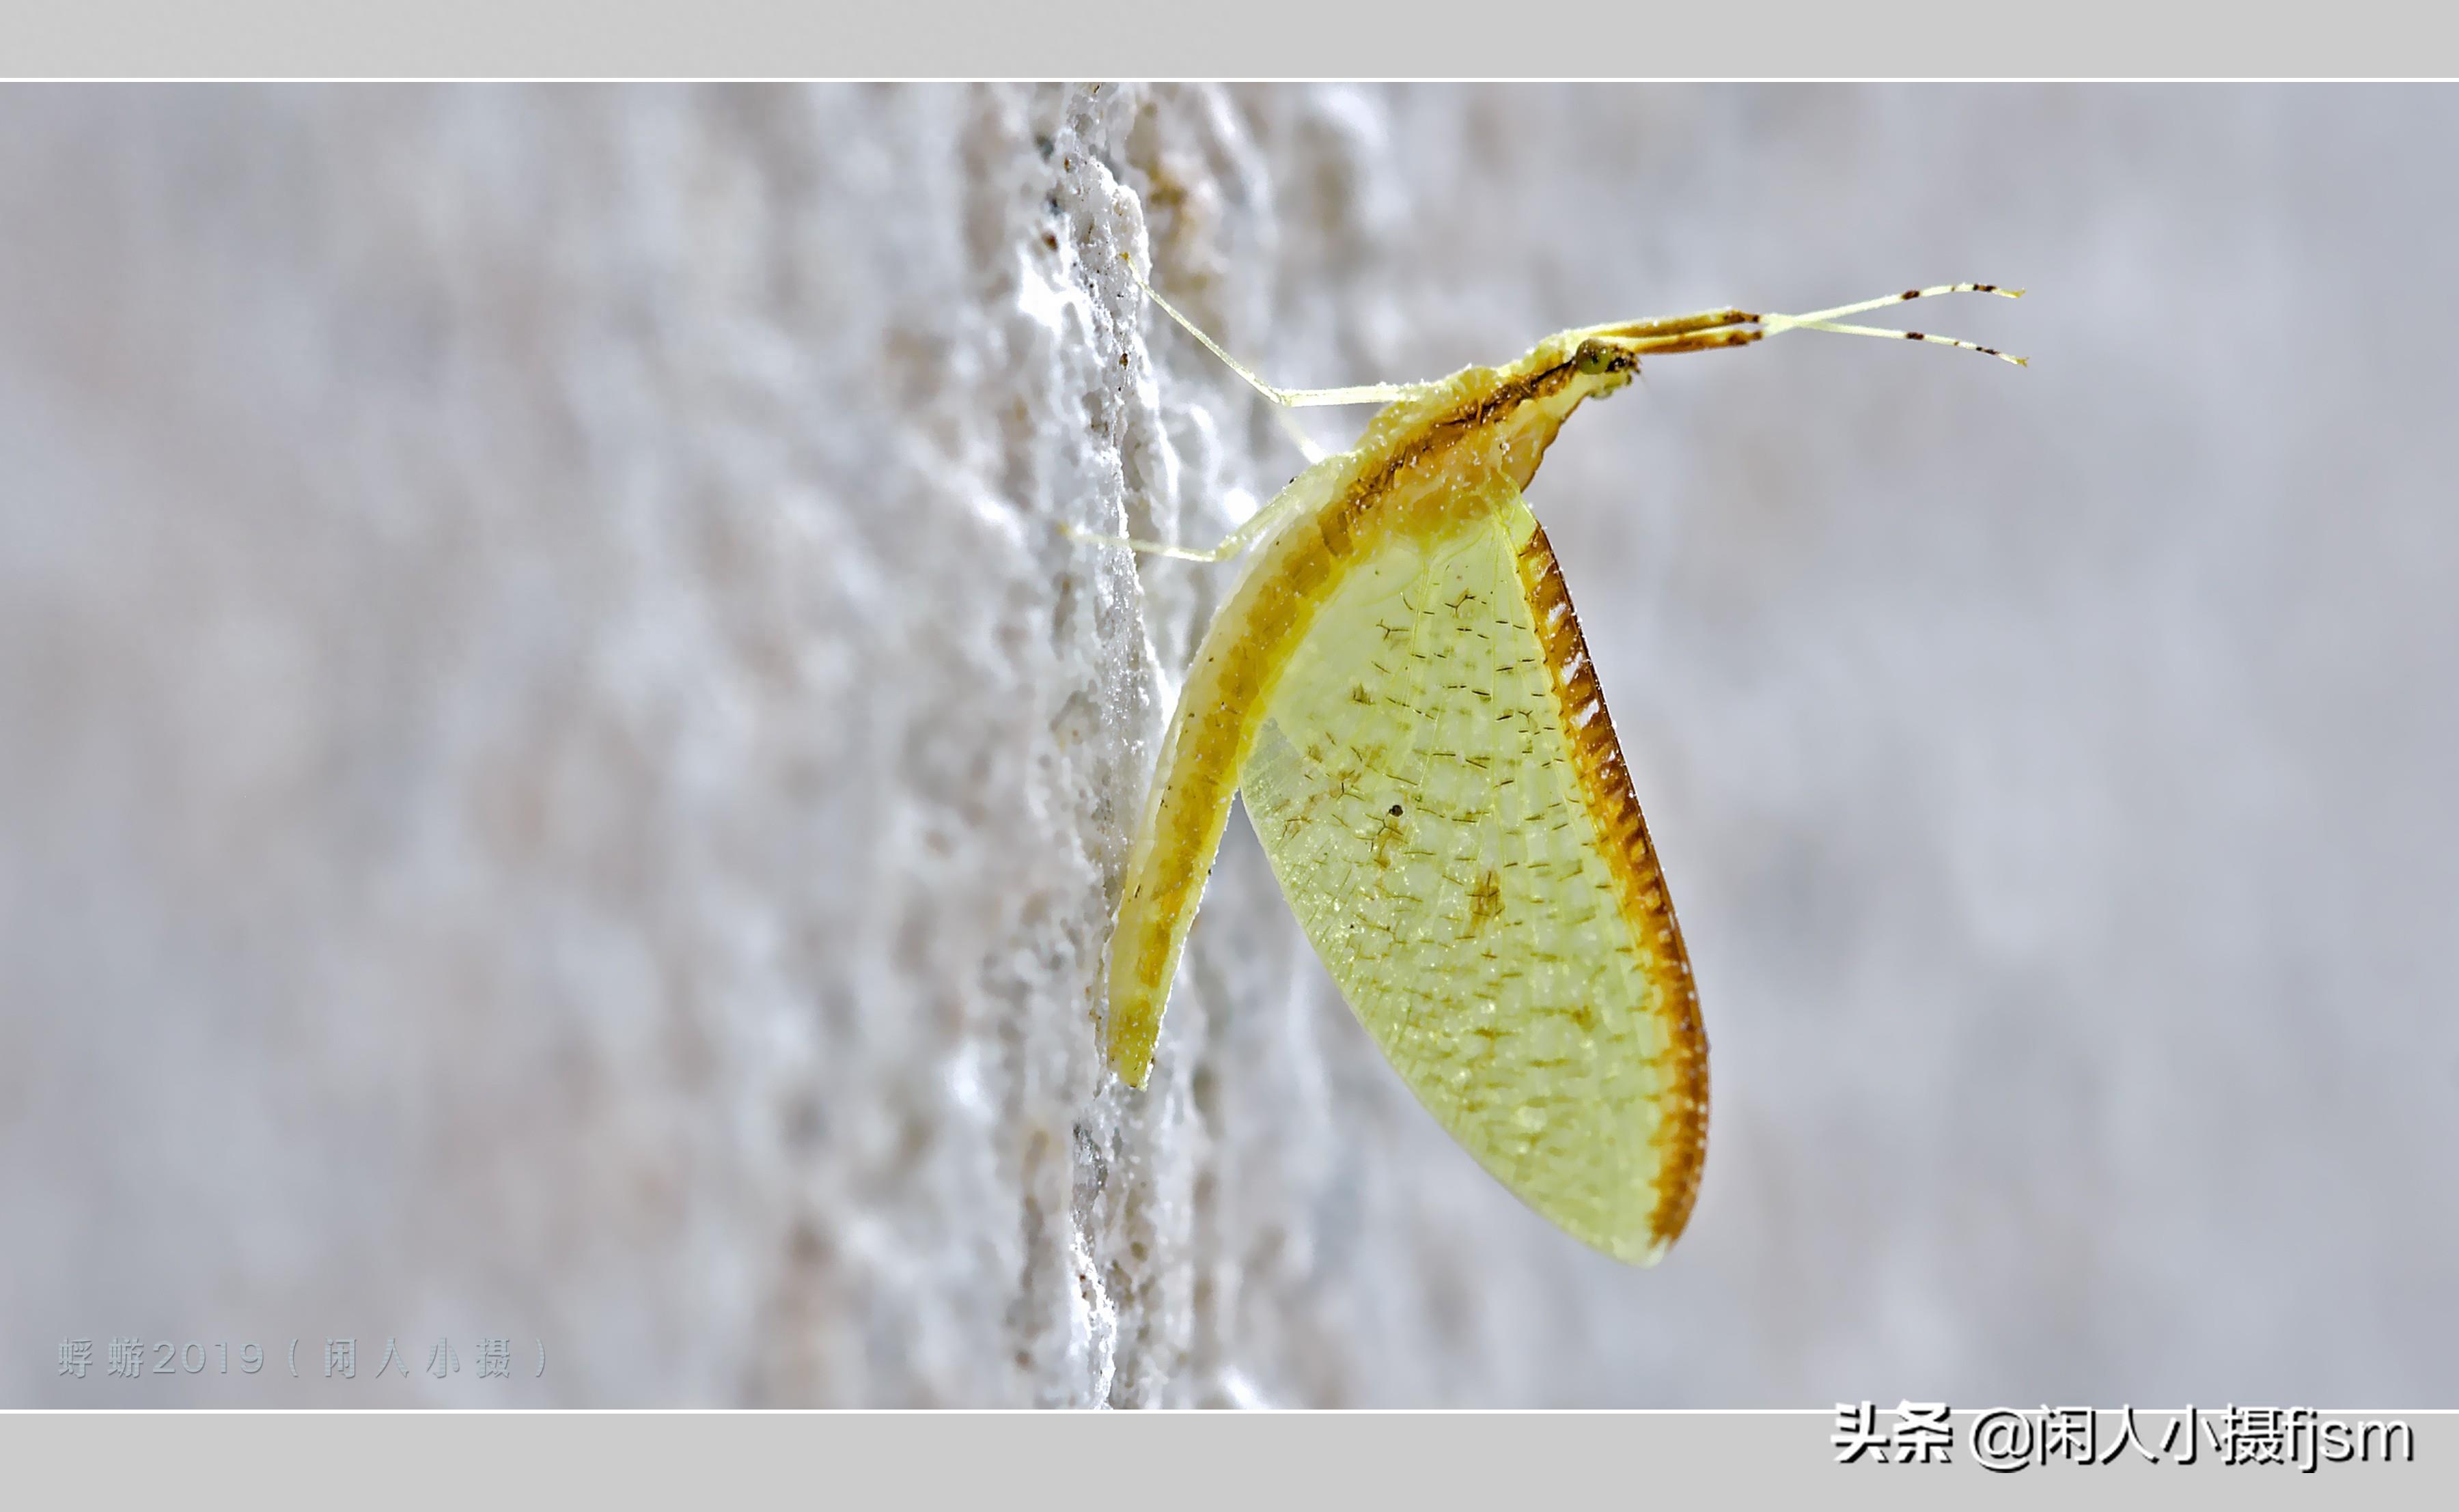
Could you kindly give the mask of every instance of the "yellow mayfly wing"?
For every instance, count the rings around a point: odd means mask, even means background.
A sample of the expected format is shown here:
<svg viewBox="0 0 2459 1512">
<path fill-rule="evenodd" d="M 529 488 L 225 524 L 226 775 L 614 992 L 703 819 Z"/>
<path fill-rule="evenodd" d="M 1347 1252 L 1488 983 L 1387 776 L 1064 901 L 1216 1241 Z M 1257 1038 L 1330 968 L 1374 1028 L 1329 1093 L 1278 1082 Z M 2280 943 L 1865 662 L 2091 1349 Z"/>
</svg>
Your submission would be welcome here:
<svg viewBox="0 0 2459 1512">
<path fill-rule="evenodd" d="M 1486 1168 L 1537 1211 L 1584 1242 L 1627 1261 L 1652 1263 L 1680 1232 L 1696 1191 L 1707 1121 L 1706 1047 L 1680 934 L 1550 548 L 1517 490 L 1497 477 L 1484 523 L 1442 541 L 1397 540 L 1353 571 L 1328 599 L 1270 696 L 1258 739 L 1240 774 L 1241 792 L 1290 906 L 1354 1011 L 1419 1099 Z"/>
</svg>

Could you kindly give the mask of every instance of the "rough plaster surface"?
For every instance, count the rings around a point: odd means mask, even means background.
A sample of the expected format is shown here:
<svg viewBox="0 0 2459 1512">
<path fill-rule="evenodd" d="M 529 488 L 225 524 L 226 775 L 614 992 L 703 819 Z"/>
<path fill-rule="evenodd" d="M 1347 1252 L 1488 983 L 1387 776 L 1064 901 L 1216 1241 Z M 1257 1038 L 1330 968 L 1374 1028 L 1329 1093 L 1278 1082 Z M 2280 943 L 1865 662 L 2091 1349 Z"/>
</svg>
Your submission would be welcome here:
<svg viewBox="0 0 2459 1512">
<path fill-rule="evenodd" d="M 2454 899 L 2451 291 L 2408 285 L 2453 230 L 2448 92 L 1782 89 L 827 90 L 11 90 L 0 99 L 0 1391 L 11 1403 L 1793 1404 L 1844 1399 L 2448 1401 L 2458 1390 Z M 1173 679 L 1229 573 L 1069 546 L 1058 520 L 1209 540 L 1295 470 L 1291 443 L 1214 363 L 1140 305 L 1113 261 L 1147 240 L 1167 289 L 1284 383 L 1418 376 L 1511 354 L 1556 326 L 1735 302 L 1800 307 L 1959 276 L 2033 285 L 2023 306 L 1947 307 L 1923 323 L 2031 352 L 2028 374 L 1935 350 L 1814 337 L 1666 364 L 1567 433 L 1532 494 L 1565 560 L 1693 947 L 1715 1057 L 1711 1161 L 1690 1236 L 1651 1273 L 1592 1256 L 1516 1206 L 1421 1115 L 1337 1001 L 1234 820 L 1144 1095 L 1101 1073 L 1092 1014 L 1111 894 Z M 110 1337 L 269 1346 L 264 1375 L 103 1376 Z M 513 1379 L 475 1378 L 483 1335 L 515 1340 Z M 358 1378 L 323 1378 L 325 1339 L 356 1339 Z M 91 1377 L 57 1374 L 59 1340 L 95 1339 Z"/>
</svg>

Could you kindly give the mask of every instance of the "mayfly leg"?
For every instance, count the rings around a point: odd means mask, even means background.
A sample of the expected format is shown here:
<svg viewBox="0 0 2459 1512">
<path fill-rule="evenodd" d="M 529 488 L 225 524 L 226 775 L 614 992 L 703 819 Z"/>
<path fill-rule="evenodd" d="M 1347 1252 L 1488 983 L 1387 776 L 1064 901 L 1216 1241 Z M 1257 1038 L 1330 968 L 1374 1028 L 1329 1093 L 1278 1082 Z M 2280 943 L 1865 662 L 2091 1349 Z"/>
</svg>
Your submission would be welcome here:
<svg viewBox="0 0 2459 1512">
<path fill-rule="evenodd" d="M 1271 411 L 1282 430 L 1299 451 L 1307 466 L 1311 467 L 1324 460 L 1330 452 L 1300 426 L 1288 408 L 1275 405 Z"/>
<path fill-rule="evenodd" d="M 1333 388 L 1287 389 L 1274 387 L 1230 354 L 1216 342 L 1155 291 L 1126 254 L 1120 256 L 1141 289 L 1153 303 L 1258 393 L 1278 407 L 1289 408 L 1390 403 L 1422 395 L 1440 386 L 1432 382 L 1366 385 Z"/>
<path fill-rule="evenodd" d="M 1638 356 L 1649 357 L 1746 345 L 1795 328 L 1923 342 L 1971 350 L 2020 366 L 2028 366 L 2027 360 L 1980 344 L 1925 332 L 1846 324 L 1840 319 L 1914 300 L 1967 291 L 2019 299 L 2025 291 L 1988 284 L 1967 283 L 1913 289 L 1803 314 L 1757 313 L 1733 308 L 1628 322 L 1587 328 L 1579 334 L 1605 339 Z"/>
<path fill-rule="evenodd" d="M 1143 291 L 1172 319 L 1256 391 L 1274 405 L 1274 417 L 1312 469 L 1331 454 L 1296 423 L 1288 410 L 1300 406 L 1386 402 L 1410 397 L 1435 386 L 1426 384 L 1382 385 L 1335 389 L 1293 390 L 1272 387 L 1229 354 L 1204 331 L 1154 291 L 1124 253 L 1121 260 Z M 1061 522 L 1061 531 L 1072 539 L 1091 544 L 1124 547 L 1142 553 L 1195 562 L 1219 562 L 1237 556 L 1296 511 L 1307 494 L 1293 484 L 1211 548 L 1197 548 L 1087 531 L 1070 522 Z"/>
<path fill-rule="evenodd" d="M 1310 495 L 1294 481 L 1212 548 L 1195 548 L 1091 532 L 1067 521 L 1061 522 L 1061 531 L 1072 539 L 1090 544 L 1124 547 L 1145 554 L 1196 562 L 1219 562 L 1235 557 L 1284 521 Z"/>
<path fill-rule="evenodd" d="M 1839 318 L 1866 312 L 1915 300 L 1963 292 L 1984 293 L 2010 299 L 2021 298 L 2026 291 L 1988 284 L 1967 283 L 1913 289 L 1799 315 L 1763 314 L 1755 318 L 1770 336 L 1795 327 L 1944 345 L 1982 353 L 2017 366 L 2028 366 L 2027 359 L 1980 344 L 1926 332 L 1844 324 Z"/>
</svg>

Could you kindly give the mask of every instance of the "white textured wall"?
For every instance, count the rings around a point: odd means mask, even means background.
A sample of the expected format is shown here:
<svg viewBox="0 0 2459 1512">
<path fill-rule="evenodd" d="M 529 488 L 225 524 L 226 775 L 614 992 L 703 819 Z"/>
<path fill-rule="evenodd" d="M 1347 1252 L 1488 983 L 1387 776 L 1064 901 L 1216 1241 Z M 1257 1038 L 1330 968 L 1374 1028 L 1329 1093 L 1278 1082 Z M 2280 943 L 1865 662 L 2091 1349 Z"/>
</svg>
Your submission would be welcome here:
<svg viewBox="0 0 2459 1512">
<path fill-rule="evenodd" d="M 2459 1393 L 2459 1079 L 2454 556 L 2451 93 L 2314 90 L 337 90 L 0 91 L 0 1397 L 11 1403 L 1777 1404 L 1839 1399 L 2432 1402 Z M 1920 322 L 2032 353 L 2028 374 L 1944 351 L 1814 337 L 1677 362 L 1574 425 L 1532 492 L 1567 569 L 1693 947 L 1714 1054 L 1711 1161 L 1691 1233 L 1657 1271 L 1630 1272 L 1556 1235 L 1450 1147 L 1350 1021 L 1234 821 L 1145 1095 L 1103 1076 L 1092 1016 L 1109 901 L 1171 682 L 1228 572 L 1071 548 L 1060 518 L 1208 539 L 1294 470 L 1290 443 L 1193 343 L 1141 311 L 1111 260 L 1148 235 L 1166 289 L 1284 383 L 1420 376 L 1510 355 L 1553 326 L 1733 302 L 1797 308 L 1954 277 L 2031 284 L 2032 300 L 1924 310 Z M 109 1336 L 272 1345 L 265 1376 L 103 1379 Z M 374 1354 L 495 1333 L 520 1341 L 514 1380 L 368 1378 Z M 359 1340 L 361 1379 L 320 1378 L 324 1337 Z M 60 1339 L 96 1340 L 94 1377 L 57 1376 Z"/>
</svg>

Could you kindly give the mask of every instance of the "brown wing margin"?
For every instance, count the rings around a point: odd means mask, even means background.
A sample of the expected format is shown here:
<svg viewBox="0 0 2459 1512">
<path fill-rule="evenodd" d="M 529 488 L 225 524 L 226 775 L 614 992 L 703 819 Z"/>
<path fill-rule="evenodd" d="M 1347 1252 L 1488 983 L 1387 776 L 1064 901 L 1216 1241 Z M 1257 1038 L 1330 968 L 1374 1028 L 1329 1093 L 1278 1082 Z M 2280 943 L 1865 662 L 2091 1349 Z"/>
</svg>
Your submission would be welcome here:
<svg viewBox="0 0 2459 1512">
<path fill-rule="evenodd" d="M 1658 1201 L 1650 1224 L 1660 1247 L 1679 1236 L 1694 1204 L 1704 1162 L 1709 1103 L 1708 1046 L 1689 961 L 1663 876 L 1555 555 L 1539 525 L 1519 551 L 1518 569 L 1554 680 L 1581 788 L 1601 837 L 1623 914 L 1636 941 L 1665 1038 L 1663 1112 L 1655 1134 Z"/>
</svg>

